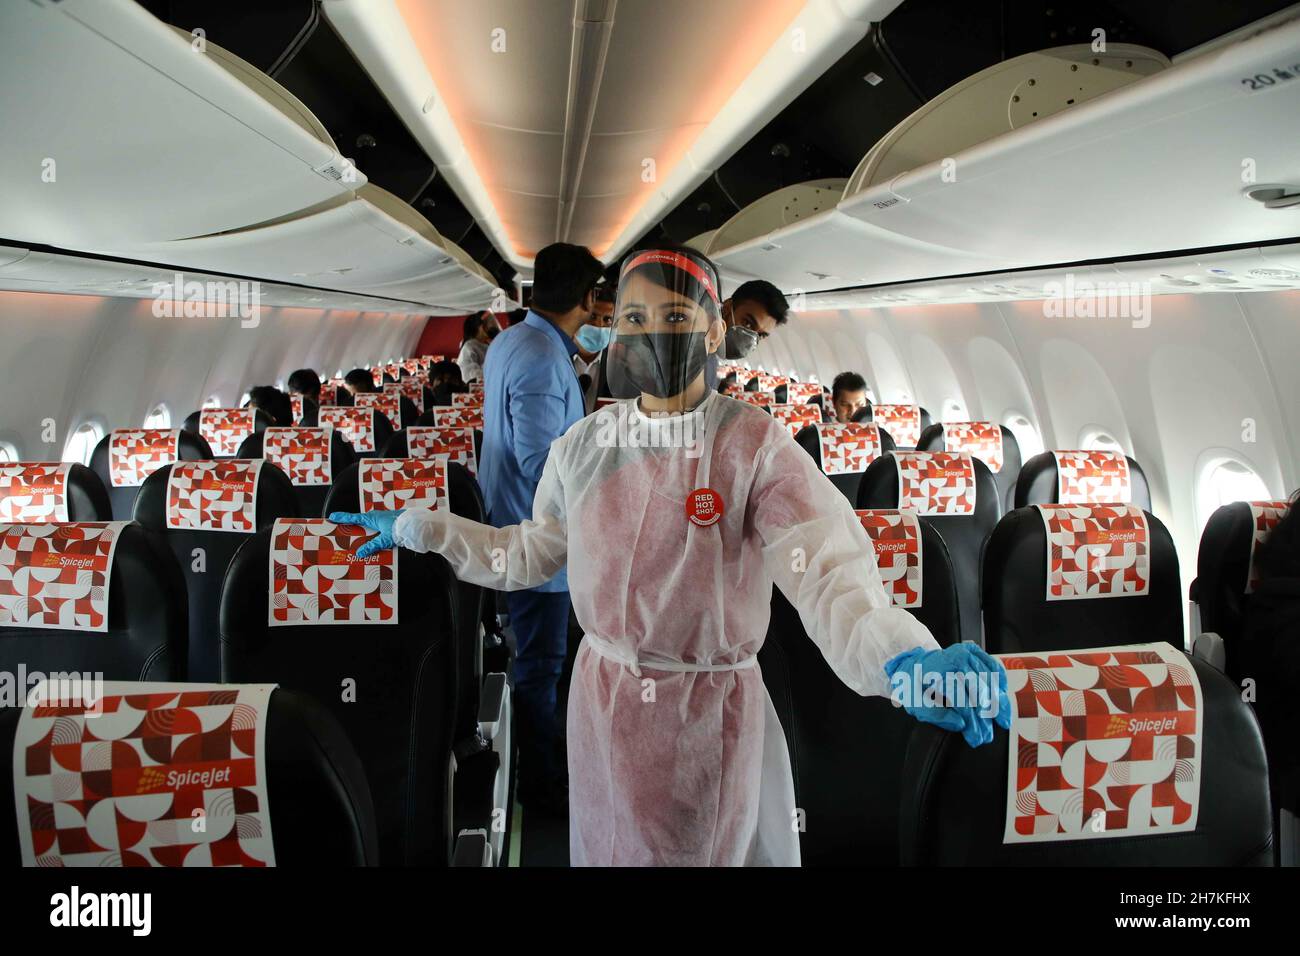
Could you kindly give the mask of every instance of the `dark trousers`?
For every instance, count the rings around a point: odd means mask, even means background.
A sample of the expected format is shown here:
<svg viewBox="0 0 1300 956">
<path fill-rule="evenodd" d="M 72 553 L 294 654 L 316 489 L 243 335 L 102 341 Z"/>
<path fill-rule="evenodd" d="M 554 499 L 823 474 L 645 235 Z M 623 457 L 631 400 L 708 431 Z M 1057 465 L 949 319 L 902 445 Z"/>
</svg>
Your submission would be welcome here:
<svg viewBox="0 0 1300 956">
<path fill-rule="evenodd" d="M 517 644 L 514 666 L 514 697 L 517 716 L 516 727 L 519 746 L 519 778 L 521 789 L 548 788 L 562 784 L 566 776 L 566 758 L 563 746 L 563 716 L 557 712 L 557 689 L 563 669 L 567 650 L 570 604 L 569 592 L 540 592 L 531 590 L 509 592 L 505 595 L 508 614 Z"/>
</svg>

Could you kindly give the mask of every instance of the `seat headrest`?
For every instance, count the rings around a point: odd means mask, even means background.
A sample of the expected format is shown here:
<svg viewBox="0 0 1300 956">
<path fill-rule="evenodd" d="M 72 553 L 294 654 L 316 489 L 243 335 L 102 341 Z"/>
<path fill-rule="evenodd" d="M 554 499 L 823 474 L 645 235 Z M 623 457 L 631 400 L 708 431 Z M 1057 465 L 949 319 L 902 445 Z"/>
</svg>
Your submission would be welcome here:
<svg viewBox="0 0 1300 956">
<path fill-rule="evenodd" d="M 170 678 L 184 674 L 186 613 L 184 585 L 174 558 L 159 541 L 138 525 L 126 522 L 80 522 L 59 524 L 0 524 L 0 671 L 17 672 L 94 671 L 118 679 Z M 0 708 L 13 704 L 0 693 Z"/>
<path fill-rule="evenodd" d="M 28 866 L 341 866 L 377 864 L 378 839 L 373 807 L 362 765 L 336 720 L 307 698 L 266 685 L 106 682 L 93 687 L 49 691 L 48 701 L 0 717 L 0 790 L 7 784 L 14 797 L 0 816 L 12 825 L 0 826 L 0 862 Z"/>
<path fill-rule="evenodd" d="M 770 413 L 771 407 L 774 403 L 774 397 L 770 392 L 754 391 L 744 391 L 737 395 L 732 396 L 741 401 L 765 409 Z"/>
<path fill-rule="evenodd" d="M 112 518 L 108 493 L 98 475 L 82 464 L 62 462 L 0 462 L 0 523 L 32 523 L 82 521 L 106 521 Z"/>
<path fill-rule="evenodd" d="M 334 448 L 335 430 L 329 427 L 271 427 L 261 434 L 261 457 L 283 470 L 294 486 L 309 487 L 327 486 L 333 482 L 334 466 L 331 455 Z M 252 457 L 241 445 L 241 455 Z"/>
<path fill-rule="evenodd" d="M 821 417 L 819 409 L 812 405 L 804 403 L 802 404 L 772 404 L 770 411 L 774 419 L 785 426 L 793 438 L 804 427 L 821 423 Z"/>
<path fill-rule="evenodd" d="M 432 424 L 438 427 L 451 427 L 480 429 L 484 428 L 483 409 L 481 404 L 457 404 L 452 406 L 437 406 L 432 409 L 433 417 Z M 452 397 L 457 398 L 462 393 L 458 393 Z"/>
<path fill-rule="evenodd" d="M 383 413 L 389 421 L 393 431 L 401 429 L 401 395 L 384 392 L 364 392 L 354 395 L 354 405 L 359 408 L 374 408 Z"/>
<path fill-rule="evenodd" d="M 818 422 L 808 431 L 801 430 L 800 441 L 818 463 L 823 473 L 829 476 L 863 473 L 878 458 L 888 450 L 884 446 L 885 440 L 878 426 L 873 423 L 822 423 Z"/>
<path fill-rule="evenodd" d="M 318 425 L 331 427 L 339 431 L 357 455 L 373 455 L 387 443 L 393 432 L 392 425 L 387 416 L 375 408 L 358 405 L 332 405 L 320 407 L 318 414 Z"/>
<path fill-rule="evenodd" d="M 895 461 L 898 484 L 897 497 L 898 507 L 928 516 L 971 516 L 975 514 L 977 501 L 976 460 L 972 455 L 963 453 L 896 451 L 891 453 Z"/>
<path fill-rule="evenodd" d="M 161 468 L 147 478 L 136 500 L 135 519 L 148 528 L 170 532 L 209 532 L 252 533 L 278 517 L 297 514 L 297 498 L 290 480 L 280 468 L 261 459 L 221 459 L 202 461 L 182 461 Z"/>
<path fill-rule="evenodd" d="M 412 458 L 423 459 L 444 456 L 463 465 L 471 474 L 477 474 L 477 466 L 473 428 L 428 426 L 411 426 L 404 431 L 405 455 Z"/>
<path fill-rule="evenodd" d="M 395 552 L 388 549 L 361 560 L 353 552 L 375 534 L 353 525 L 337 525 L 323 518 L 278 518 L 272 529 L 269 557 L 272 597 L 269 605 L 268 626 L 319 624 L 397 624 L 398 579 Z"/>
<path fill-rule="evenodd" d="M 441 455 L 428 458 L 368 458 L 358 462 L 358 483 L 361 511 L 407 509 L 411 508 L 444 509 L 448 506 L 448 456 Z"/>
<path fill-rule="evenodd" d="M 951 558 L 943 539 L 926 518 L 919 517 L 915 512 L 892 509 L 854 509 L 872 542 L 878 569 L 893 606 L 906 609 L 925 625 L 943 647 L 958 640 L 960 629 L 957 591 Z"/>
<path fill-rule="evenodd" d="M 109 482 L 111 487 L 138 487 L 154 471 L 163 466 L 179 460 L 181 429 L 114 429 L 109 434 L 107 440 Z"/>
<path fill-rule="evenodd" d="M 778 389 L 778 398 L 784 397 L 786 402 L 792 404 L 803 404 L 821 396 L 821 388 L 818 384 L 809 382 L 797 382 L 791 381 L 785 387 L 785 395 L 781 396 Z"/>
<path fill-rule="evenodd" d="M 1247 595 L 1253 591 L 1256 581 L 1254 563 L 1256 547 L 1281 519 L 1291 505 L 1286 499 L 1277 501 L 1233 502 L 1217 508 L 1207 522 L 1201 536 L 1198 553 L 1196 595 L 1203 630 L 1215 632 L 1229 641 L 1239 634 Z"/>
<path fill-rule="evenodd" d="M 989 538 L 981 570 L 986 648 L 991 652 L 1032 653 L 1158 640 L 1181 646 L 1184 642 L 1178 561 L 1171 535 L 1159 520 L 1134 505 L 1041 505 L 1015 510 L 1000 521 Z"/>
<path fill-rule="evenodd" d="M 1017 440 L 1007 427 L 988 421 L 973 421 L 969 422 L 948 422 L 937 425 L 941 435 L 943 444 L 942 451 L 970 454 L 984 462 L 996 476 L 1005 468 L 1015 472 L 1021 465 Z"/>
<path fill-rule="evenodd" d="M 1145 645 L 1004 658 L 1013 710 L 1011 732 L 996 729 L 993 743 L 971 749 L 960 735 L 919 724 L 910 740 L 903 776 L 901 834 L 904 865 L 1041 866 L 1045 865 L 1206 866 L 1268 865 L 1271 861 L 1272 825 L 1265 754 L 1257 723 L 1238 691 L 1221 673 L 1166 644 Z"/>
<path fill-rule="evenodd" d="M 199 434 L 209 445 L 214 457 L 227 458 L 236 456 L 243 441 L 250 435 L 274 424 L 270 416 L 262 410 L 253 408 L 209 408 L 194 412 L 185 419 L 184 429 Z"/>
<path fill-rule="evenodd" d="M 898 448 L 905 449 L 915 448 L 919 442 L 922 429 L 922 416 L 920 406 L 913 404 L 875 404 L 871 406 L 872 420 L 889 433 Z"/>
<path fill-rule="evenodd" d="M 423 382 L 417 378 L 404 378 L 401 382 L 384 386 L 384 394 L 398 398 L 399 404 L 402 397 L 409 399 L 415 406 L 418 413 L 422 414 L 425 406 L 425 390 Z"/>
<path fill-rule="evenodd" d="M 1149 487 L 1144 473 L 1134 460 L 1118 452 L 1095 450 L 1047 451 L 1033 457 L 1022 466 L 1017 482 L 1015 500 L 1016 508 L 1039 504 L 1106 503 L 1131 503 L 1148 512 L 1151 507 Z"/>
</svg>

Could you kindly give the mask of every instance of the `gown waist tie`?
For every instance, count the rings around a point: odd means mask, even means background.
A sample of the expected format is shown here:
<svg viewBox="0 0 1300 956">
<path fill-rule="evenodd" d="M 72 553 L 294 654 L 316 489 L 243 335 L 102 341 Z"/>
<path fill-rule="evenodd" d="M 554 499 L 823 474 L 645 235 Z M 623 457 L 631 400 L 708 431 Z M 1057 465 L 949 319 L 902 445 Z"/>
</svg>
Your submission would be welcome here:
<svg viewBox="0 0 1300 956">
<path fill-rule="evenodd" d="M 758 666 L 758 656 L 753 655 L 732 663 L 712 664 L 642 658 L 614 646 L 611 642 L 592 634 L 586 634 L 585 639 L 593 651 L 603 658 L 627 667 L 634 676 L 641 678 L 641 668 L 671 672 L 720 672 L 740 670 Z"/>
</svg>

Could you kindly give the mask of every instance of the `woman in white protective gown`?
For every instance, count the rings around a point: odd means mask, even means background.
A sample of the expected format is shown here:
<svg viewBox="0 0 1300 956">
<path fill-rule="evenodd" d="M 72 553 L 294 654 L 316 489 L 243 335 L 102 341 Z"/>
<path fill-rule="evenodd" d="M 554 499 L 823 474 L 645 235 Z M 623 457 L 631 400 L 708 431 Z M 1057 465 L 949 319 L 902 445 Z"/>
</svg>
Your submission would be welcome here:
<svg viewBox="0 0 1300 956">
<path fill-rule="evenodd" d="M 554 442 L 537 490 L 532 520 L 500 530 L 438 510 L 330 516 L 385 532 L 366 548 L 393 546 L 441 553 L 463 580 L 500 590 L 532 588 L 567 565 L 574 612 L 585 633 L 573 671 L 567 711 L 571 862 L 575 865 L 798 865 L 799 851 L 792 776 L 786 742 L 756 661 L 768 627 L 772 582 L 788 597 L 836 675 L 859 694 L 890 696 L 886 662 L 914 649 L 939 653 L 933 636 L 906 611 L 891 607 L 876 567 L 872 546 L 848 502 L 768 411 L 704 389 L 703 362 L 724 340 L 716 273 L 705 257 L 685 248 L 636 253 L 624 261 L 612 338 L 603 363 L 613 395 L 637 395 L 589 415 Z"/>
</svg>

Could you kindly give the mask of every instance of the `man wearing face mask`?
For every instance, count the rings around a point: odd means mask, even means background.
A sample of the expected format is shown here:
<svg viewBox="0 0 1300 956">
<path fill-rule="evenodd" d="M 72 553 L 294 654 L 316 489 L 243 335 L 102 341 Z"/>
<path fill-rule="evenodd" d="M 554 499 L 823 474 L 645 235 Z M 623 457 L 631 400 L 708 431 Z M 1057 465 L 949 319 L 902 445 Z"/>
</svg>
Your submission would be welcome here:
<svg viewBox="0 0 1300 956">
<path fill-rule="evenodd" d="M 600 356 L 609 341 L 613 317 L 618 275 L 611 276 L 607 273 L 604 280 L 595 290 L 593 309 L 590 320 L 578 330 L 575 340 L 579 348 L 574 361 L 575 368 L 579 375 L 587 374 L 594 380 L 597 376 L 597 368 Z"/>
<path fill-rule="evenodd" d="M 464 381 L 483 381 L 483 368 L 488 347 L 500 331 L 499 325 L 494 315 L 486 311 L 478 315 L 467 317 L 463 330 L 463 344 L 457 360 Z"/>
<path fill-rule="evenodd" d="M 604 371 L 617 402 L 578 422 L 553 444 L 528 521 L 492 529 L 441 509 L 330 515 L 380 532 L 357 555 L 395 546 L 443 554 L 461 579 L 509 591 L 531 587 L 568 563 L 574 610 L 584 634 L 574 669 L 567 708 L 571 862 L 575 865 L 798 865 L 799 849 L 793 781 L 785 737 L 759 670 L 757 654 L 766 634 L 773 582 L 791 600 L 834 673 L 859 694 L 889 696 L 898 684 L 987 687 L 987 706 L 905 692 L 895 698 L 915 718 L 961 733 L 973 747 L 992 741 L 994 720 L 1005 729 L 1011 716 L 1002 666 L 972 643 L 941 649 L 918 619 L 890 604 L 868 538 L 851 507 L 778 421 L 762 410 L 707 389 L 703 368 L 726 338 L 715 268 L 699 252 L 679 247 L 635 252 L 624 261 Z"/>
<path fill-rule="evenodd" d="M 760 342 L 788 321 L 789 307 L 787 300 L 776 286 L 764 280 L 751 280 L 738 287 L 732 295 L 722 303 L 722 317 L 726 327 L 724 347 L 710 357 L 706 366 L 706 385 L 711 390 L 718 390 L 717 371 L 720 357 L 730 361 L 746 358 Z"/>
</svg>

